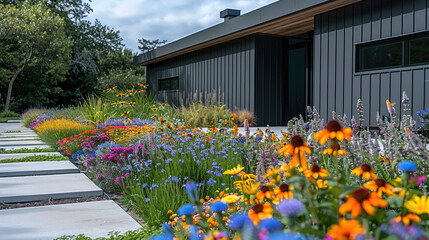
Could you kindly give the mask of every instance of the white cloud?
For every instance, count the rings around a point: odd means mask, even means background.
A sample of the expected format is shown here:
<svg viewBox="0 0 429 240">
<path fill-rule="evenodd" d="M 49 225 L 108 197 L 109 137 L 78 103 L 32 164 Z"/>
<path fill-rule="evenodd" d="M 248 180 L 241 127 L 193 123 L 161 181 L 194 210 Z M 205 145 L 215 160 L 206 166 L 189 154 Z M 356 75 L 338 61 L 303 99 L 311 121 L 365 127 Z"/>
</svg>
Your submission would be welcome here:
<svg viewBox="0 0 429 240">
<path fill-rule="evenodd" d="M 136 52 L 138 51 L 138 39 L 143 37 L 147 39 L 164 39 L 170 42 L 186 36 L 193 33 L 222 22 L 219 16 L 219 12 L 227 8 L 231 8 L 240 9 L 242 14 L 249 12 L 260 7 L 276 1 L 277 0 L 126 0 L 122 1 L 118 0 L 93 0 L 90 4 L 94 11 L 89 16 L 90 20 L 98 19 L 104 24 L 115 28 L 115 30 L 119 30 L 126 46 Z"/>
</svg>

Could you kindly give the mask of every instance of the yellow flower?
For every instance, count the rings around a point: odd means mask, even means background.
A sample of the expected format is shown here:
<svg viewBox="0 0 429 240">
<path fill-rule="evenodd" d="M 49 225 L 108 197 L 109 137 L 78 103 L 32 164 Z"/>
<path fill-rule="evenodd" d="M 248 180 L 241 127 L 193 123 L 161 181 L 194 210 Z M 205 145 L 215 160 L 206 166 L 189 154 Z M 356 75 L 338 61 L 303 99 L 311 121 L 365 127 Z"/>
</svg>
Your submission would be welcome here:
<svg viewBox="0 0 429 240">
<path fill-rule="evenodd" d="M 227 203 L 227 204 L 231 204 L 236 202 L 240 200 L 240 197 L 239 197 L 235 195 L 228 195 L 230 196 L 223 197 L 222 200 L 223 201 Z"/>
<path fill-rule="evenodd" d="M 372 179 L 377 179 L 377 177 L 374 173 L 374 169 L 368 164 L 363 164 L 362 166 L 354 169 L 351 173 L 353 175 L 360 176 L 361 174 L 363 178 L 367 180 Z"/>
<path fill-rule="evenodd" d="M 152 108 L 152 111 L 154 111 L 158 110 L 158 108 Z"/>
<path fill-rule="evenodd" d="M 347 154 L 345 150 L 341 149 L 341 147 L 337 142 L 333 141 L 334 142 L 331 142 L 330 148 L 324 150 L 322 154 L 326 155 L 332 155 L 336 157 L 339 154 L 343 156 L 346 156 Z"/>
<path fill-rule="evenodd" d="M 241 173 L 244 168 L 245 167 L 243 167 L 239 165 L 237 167 L 229 170 L 227 170 L 222 174 L 232 175 L 236 175 Z"/>
<path fill-rule="evenodd" d="M 395 219 L 396 222 L 398 222 L 402 221 L 405 225 L 409 225 L 411 221 L 412 222 L 419 223 L 421 219 L 420 218 L 420 217 L 414 214 L 410 213 L 406 215 L 402 218 L 401 216 L 397 216 Z"/>
<path fill-rule="evenodd" d="M 327 170 L 320 168 L 318 164 L 312 164 L 309 170 L 304 170 L 304 174 L 306 176 L 304 177 L 311 178 L 314 180 L 319 178 L 324 178 L 328 176 L 329 174 Z"/>
<path fill-rule="evenodd" d="M 308 145 L 301 136 L 297 135 L 295 135 L 291 137 L 290 144 L 288 144 L 281 148 L 278 152 L 280 154 L 284 153 L 285 156 L 289 155 L 292 156 L 292 161 L 290 161 L 290 164 L 292 168 L 294 168 L 299 165 L 305 170 L 307 169 L 307 161 L 304 153 L 311 154 L 311 150 L 308 147 Z"/>
<path fill-rule="evenodd" d="M 342 128 L 341 124 L 337 121 L 335 120 L 330 120 L 326 126 L 326 128 L 314 134 L 313 139 L 318 140 L 321 145 L 323 145 L 326 143 L 327 139 L 336 139 L 341 142 L 345 139 L 350 140 L 352 135 L 353 135 L 353 131 L 349 128 Z"/>
<path fill-rule="evenodd" d="M 320 179 L 316 181 L 316 183 L 318 187 L 318 188 L 323 189 L 329 187 L 327 186 L 328 180 L 327 180 Z"/>
<path fill-rule="evenodd" d="M 131 112 L 129 111 L 124 111 L 121 115 L 121 116 L 125 116 L 129 114 Z"/>
<path fill-rule="evenodd" d="M 372 191 L 376 191 L 378 196 L 381 197 L 383 192 L 387 194 L 388 196 L 392 195 L 393 186 L 389 184 L 383 179 L 377 179 L 373 181 L 370 181 L 364 184 L 364 187 Z"/>
<path fill-rule="evenodd" d="M 420 197 L 416 195 L 412 197 L 412 199 L 406 202 L 405 202 L 404 206 L 410 211 L 419 215 L 424 214 L 428 214 L 429 212 L 429 198 L 425 197 L 427 196 L 422 196 Z"/>
<path fill-rule="evenodd" d="M 261 183 L 257 182 L 259 183 L 255 183 L 247 184 L 243 185 L 243 193 L 250 195 L 256 195 L 256 194 L 258 191 L 259 187 Z"/>
</svg>

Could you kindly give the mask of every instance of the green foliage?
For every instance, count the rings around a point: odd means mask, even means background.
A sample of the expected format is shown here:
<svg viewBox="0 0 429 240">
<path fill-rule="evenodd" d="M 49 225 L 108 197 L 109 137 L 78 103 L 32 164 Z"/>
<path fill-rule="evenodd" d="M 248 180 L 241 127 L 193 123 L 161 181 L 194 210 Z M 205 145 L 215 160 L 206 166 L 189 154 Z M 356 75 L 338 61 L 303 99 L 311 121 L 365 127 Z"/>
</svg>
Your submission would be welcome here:
<svg viewBox="0 0 429 240">
<path fill-rule="evenodd" d="M 28 128 L 33 120 L 34 119 L 41 115 L 49 112 L 49 110 L 45 108 L 34 108 L 36 109 L 31 109 L 22 114 L 21 117 L 23 125 Z"/>
<path fill-rule="evenodd" d="M 73 121 L 83 121 L 85 120 L 84 115 L 84 110 L 82 106 L 71 106 L 69 107 L 56 110 L 51 110 L 52 118 L 55 119 L 59 119 L 61 118 Z"/>
<path fill-rule="evenodd" d="M 4 111 L 0 113 L 0 118 L 18 118 L 18 120 L 20 116 L 19 114 L 12 111 Z"/>
<path fill-rule="evenodd" d="M 65 23 L 63 19 L 40 3 L 32 5 L 26 1 L 16 7 L 11 5 L 0 5 L 0 44 L 0 66 L 2 66 L 2 77 L 1 81 L 8 84 L 9 91 L 11 91 L 15 80 L 20 78 L 20 74 L 24 72 L 28 68 L 37 69 L 39 77 L 35 78 L 27 78 L 25 82 L 37 82 L 39 88 L 45 85 L 52 85 L 64 80 L 70 63 L 72 42 L 70 38 L 65 35 Z M 6 109 L 8 107 L 10 96 L 8 93 L 6 101 Z"/>
<path fill-rule="evenodd" d="M 176 119 L 183 119 L 186 123 L 190 123 L 194 127 L 208 127 L 212 125 L 220 122 L 231 117 L 232 113 L 227 109 L 225 105 L 218 106 L 213 104 L 209 105 L 205 105 L 201 102 L 197 102 L 192 104 L 187 108 L 183 106 L 176 114 Z"/>
<path fill-rule="evenodd" d="M 160 46 L 164 45 L 167 41 L 168 40 L 160 40 L 158 39 L 154 40 L 150 40 L 143 38 L 142 39 L 138 39 L 139 47 L 138 45 L 139 50 L 143 53 L 153 50 L 159 47 Z"/>
<path fill-rule="evenodd" d="M 27 148 L 23 148 L 21 149 L 7 150 L 1 151 L 0 149 L 0 153 L 2 154 L 19 153 L 28 153 L 45 152 L 56 152 L 57 150 L 53 148 L 37 148 L 31 149 Z"/>
<path fill-rule="evenodd" d="M 90 96 L 85 99 L 85 100 L 83 108 L 86 119 L 93 125 L 95 126 L 100 123 L 103 123 L 108 120 L 115 116 L 115 114 L 107 103 L 103 103 L 102 99 L 93 95 Z"/>
<path fill-rule="evenodd" d="M 108 73 L 103 75 L 97 79 L 97 84 L 95 87 L 96 89 L 101 91 L 111 87 L 116 86 L 121 89 L 131 89 L 135 87 L 138 83 L 142 83 L 145 82 L 145 78 L 141 75 L 135 72 L 137 71 L 133 69 L 122 70 L 120 69 L 113 69 Z"/>
<path fill-rule="evenodd" d="M 55 239 L 58 240 L 141 240 L 148 239 L 153 236 L 157 234 L 162 232 L 162 230 L 158 227 L 153 227 L 145 225 L 138 230 L 134 231 L 129 231 L 123 234 L 116 232 L 109 233 L 109 236 L 105 238 L 103 237 L 92 239 L 94 238 L 87 237 L 82 234 L 77 236 L 65 236 Z"/>
<path fill-rule="evenodd" d="M 70 159 L 67 157 L 61 156 L 57 156 L 37 155 L 33 155 L 35 156 L 30 156 L 18 159 L 4 159 L 0 161 L 0 165 L 2 163 L 8 163 L 25 162 L 29 162 L 48 161 L 62 161 Z"/>
</svg>

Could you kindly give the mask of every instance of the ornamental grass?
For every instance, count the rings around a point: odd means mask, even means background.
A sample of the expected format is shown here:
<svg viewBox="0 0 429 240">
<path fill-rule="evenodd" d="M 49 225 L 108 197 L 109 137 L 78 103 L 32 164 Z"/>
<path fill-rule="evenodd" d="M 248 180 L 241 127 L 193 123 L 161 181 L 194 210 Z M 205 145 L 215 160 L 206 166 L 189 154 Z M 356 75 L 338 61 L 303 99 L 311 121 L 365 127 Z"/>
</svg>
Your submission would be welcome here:
<svg viewBox="0 0 429 240">
<path fill-rule="evenodd" d="M 84 123 L 80 123 L 64 119 L 54 119 L 45 121 L 41 124 L 35 129 L 42 141 L 53 147 L 57 148 L 58 146 L 57 141 L 64 138 L 79 134 L 87 130 L 91 129 L 90 125 Z"/>
</svg>

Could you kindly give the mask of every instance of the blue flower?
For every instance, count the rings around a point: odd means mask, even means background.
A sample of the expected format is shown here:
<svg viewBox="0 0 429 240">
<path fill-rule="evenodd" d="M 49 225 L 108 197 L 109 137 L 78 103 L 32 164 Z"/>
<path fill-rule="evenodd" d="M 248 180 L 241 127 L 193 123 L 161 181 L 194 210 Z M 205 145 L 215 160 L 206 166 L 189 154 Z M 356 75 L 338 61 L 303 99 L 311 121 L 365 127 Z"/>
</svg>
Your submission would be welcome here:
<svg viewBox="0 0 429 240">
<path fill-rule="evenodd" d="M 261 229 L 265 229 L 270 232 L 278 230 L 283 228 L 283 226 L 281 222 L 278 219 L 274 218 L 263 219 L 259 224 L 259 228 Z"/>
<path fill-rule="evenodd" d="M 218 212 L 226 211 L 228 209 L 228 205 L 225 202 L 221 201 L 217 201 L 213 203 L 210 206 L 210 211 L 220 213 Z"/>
<path fill-rule="evenodd" d="M 239 142 L 244 143 L 246 142 L 246 139 L 243 137 L 239 137 L 238 140 Z"/>
<path fill-rule="evenodd" d="M 185 187 L 186 189 L 186 191 L 189 197 L 193 203 L 198 203 L 199 201 L 198 193 L 198 189 L 194 181 L 188 181 Z"/>
<path fill-rule="evenodd" d="M 236 231 L 234 230 L 239 230 L 243 228 L 244 226 L 249 224 L 253 226 L 253 224 L 251 220 L 250 219 L 247 214 L 235 214 L 230 218 L 231 222 L 230 226 L 229 224 L 230 229 Z"/>
<path fill-rule="evenodd" d="M 158 235 L 156 235 L 150 238 L 149 240 L 173 240 L 174 236 L 169 235 L 164 233 Z"/>
<path fill-rule="evenodd" d="M 296 216 L 303 211 L 304 207 L 302 203 L 298 200 L 293 198 L 289 199 L 286 199 L 280 202 L 278 206 L 277 207 L 278 212 L 283 216 L 294 217 Z"/>
<path fill-rule="evenodd" d="M 309 239 L 311 238 L 307 238 L 303 235 L 296 233 L 289 233 L 280 232 L 272 234 L 271 233 L 268 237 L 268 240 L 282 240 L 286 239 L 291 240 L 304 240 Z"/>
<path fill-rule="evenodd" d="M 399 163 L 398 166 L 399 169 L 404 172 L 412 172 L 416 171 L 417 167 L 415 163 L 408 161 L 403 161 Z"/>
<path fill-rule="evenodd" d="M 193 214 L 195 210 L 195 207 L 191 204 L 185 204 L 181 206 L 178 211 L 178 215 L 181 216 L 186 215 L 184 216 L 189 216 Z"/>
<path fill-rule="evenodd" d="M 150 198 L 146 198 L 146 200 L 144 201 L 149 202 L 150 200 Z"/>
</svg>

